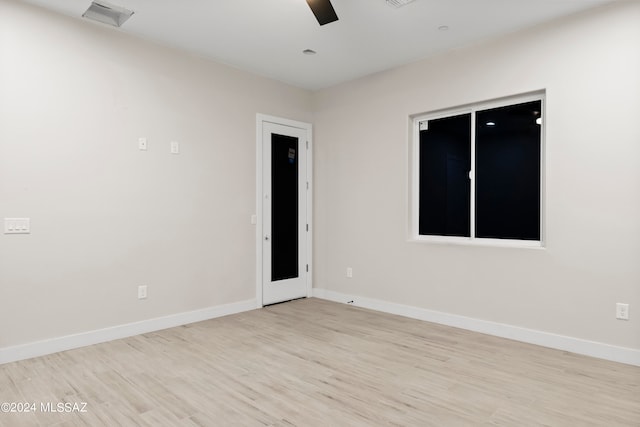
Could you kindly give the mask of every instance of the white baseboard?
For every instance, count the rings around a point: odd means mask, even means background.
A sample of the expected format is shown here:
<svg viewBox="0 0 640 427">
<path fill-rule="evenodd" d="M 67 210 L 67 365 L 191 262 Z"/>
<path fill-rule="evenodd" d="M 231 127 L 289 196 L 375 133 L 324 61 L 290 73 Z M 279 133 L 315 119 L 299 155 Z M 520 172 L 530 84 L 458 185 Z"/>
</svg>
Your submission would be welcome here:
<svg viewBox="0 0 640 427">
<path fill-rule="evenodd" d="M 187 312 L 96 330 L 10 347 L 0 348 L 0 365 L 6 363 L 22 360 L 91 345 L 128 337 L 165 329 L 256 309 L 256 300 L 252 299 L 234 303 L 226 304 L 193 311 Z"/>
<path fill-rule="evenodd" d="M 535 330 L 499 323 L 446 313 L 374 299 L 350 295 L 319 288 L 313 288 L 313 296 L 318 298 L 341 303 L 348 303 L 355 306 L 416 319 L 459 328 L 537 345 L 631 365 L 640 366 L 640 350 L 628 348 Z"/>
</svg>

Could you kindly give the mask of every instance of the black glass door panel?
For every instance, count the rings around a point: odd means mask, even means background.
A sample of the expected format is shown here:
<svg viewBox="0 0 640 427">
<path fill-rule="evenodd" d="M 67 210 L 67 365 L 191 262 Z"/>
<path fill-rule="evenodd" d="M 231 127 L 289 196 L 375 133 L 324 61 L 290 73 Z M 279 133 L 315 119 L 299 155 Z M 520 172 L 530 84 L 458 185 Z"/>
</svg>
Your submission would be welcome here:
<svg viewBox="0 0 640 427">
<path fill-rule="evenodd" d="M 271 280 L 276 281 L 295 278 L 299 276 L 299 214 L 298 210 L 299 192 L 298 178 L 299 152 L 298 138 L 274 133 L 271 136 L 271 163 L 272 185 L 271 192 L 272 196 L 271 213 L 272 228 L 271 235 Z"/>
</svg>

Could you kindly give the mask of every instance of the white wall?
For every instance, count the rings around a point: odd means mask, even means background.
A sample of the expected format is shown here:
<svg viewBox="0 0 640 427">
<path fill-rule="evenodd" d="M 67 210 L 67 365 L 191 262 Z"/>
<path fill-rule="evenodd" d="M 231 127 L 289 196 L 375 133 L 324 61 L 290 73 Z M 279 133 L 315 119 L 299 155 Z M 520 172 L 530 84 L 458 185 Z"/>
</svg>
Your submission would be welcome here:
<svg viewBox="0 0 640 427">
<path fill-rule="evenodd" d="M 506 38 L 491 41 L 318 92 L 314 96 L 316 211 L 316 287 L 335 292 L 365 297 L 640 350 L 640 48 L 640 1 L 617 3 Z M 407 239 L 408 215 L 408 115 L 541 89 L 547 89 L 546 144 L 546 250 L 411 243 Z M 615 302 L 630 303 L 630 321 L 615 320 Z M 353 279 L 345 278 L 345 268 L 353 267 Z"/>
<path fill-rule="evenodd" d="M 255 116 L 258 112 L 310 122 L 311 93 L 128 36 L 114 29 L 53 14 L 15 1 L 0 0 L 0 217 L 31 217 L 32 234 L 23 236 L 0 235 L 0 348 L 255 298 L 255 231 L 249 216 L 255 212 Z M 137 301 L 137 285 L 149 285 L 149 299 Z M 182 153 L 178 155 L 169 154 L 170 140 L 180 141 Z M 137 138 L 148 137 L 148 152 L 138 151 Z"/>
</svg>

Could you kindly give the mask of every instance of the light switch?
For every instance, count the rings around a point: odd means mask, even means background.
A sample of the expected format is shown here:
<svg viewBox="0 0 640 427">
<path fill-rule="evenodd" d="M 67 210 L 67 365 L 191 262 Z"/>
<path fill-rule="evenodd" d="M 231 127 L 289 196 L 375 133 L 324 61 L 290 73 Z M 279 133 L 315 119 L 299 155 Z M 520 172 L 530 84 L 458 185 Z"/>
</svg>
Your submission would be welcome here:
<svg viewBox="0 0 640 427">
<path fill-rule="evenodd" d="M 146 151 L 147 149 L 147 138 L 142 137 L 138 139 L 138 144 L 139 150 Z"/>
<path fill-rule="evenodd" d="M 30 234 L 30 218 L 4 218 L 4 234 Z"/>
<path fill-rule="evenodd" d="M 171 149 L 171 153 L 174 154 L 179 154 L 179 143 L 176 141 L 171 141 L 170 145 Z"/>
</svg>

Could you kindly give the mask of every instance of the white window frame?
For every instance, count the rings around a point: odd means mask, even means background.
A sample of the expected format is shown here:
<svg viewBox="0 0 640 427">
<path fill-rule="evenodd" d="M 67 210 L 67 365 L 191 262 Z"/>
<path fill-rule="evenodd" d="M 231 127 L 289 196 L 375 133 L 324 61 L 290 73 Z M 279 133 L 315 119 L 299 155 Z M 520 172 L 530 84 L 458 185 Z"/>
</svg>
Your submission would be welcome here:
<svg viewBox="0 0 640 427">
<path fill-rule="evenodd" d="M 409 152 L 410 156 L 410 231 L 409 240 L 416 242 L 486 246 L 518 247 L 525 248 L 545 248 L 545 213 L 546 209 L 545 200 L 546 191 L 545 187 L 546 151 L 545 137 L 546 121 L 546 91 L 537 91 L 530 93 L 502 98 L 410 116 L 411 135 Z M 524 103 L 541 100 L 541 109 L 540 172 L 540 240 L 495 239 L 475 237 L 475 209 L 476 119 L 476 112 L 484 110 Z M 419 235 L 419 208 L 420 134 L 420 122 L 471 113 L 471 169 L 470 176 L 471 184 L 470 207 L 470 237 L 427 235 Z"/>
</svg>

